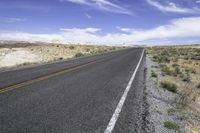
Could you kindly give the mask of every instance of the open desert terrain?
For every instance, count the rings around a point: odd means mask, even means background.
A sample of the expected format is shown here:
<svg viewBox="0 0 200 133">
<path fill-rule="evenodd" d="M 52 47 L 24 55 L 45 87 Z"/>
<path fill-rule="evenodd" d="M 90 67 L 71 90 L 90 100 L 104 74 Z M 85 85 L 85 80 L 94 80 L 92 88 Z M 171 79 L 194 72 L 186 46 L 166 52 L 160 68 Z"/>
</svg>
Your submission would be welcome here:
<svg viewBox="0 0 200 133">
<path fill-rule="evenodd" d="M 127 47 L 117 46 L 108 46 L 88 45 L 75 45 L 71 44 L 71 45 L 57 44 L 53 44 L 43 43 L 39 42 L 39 43 L 18 42 L 12 42 L 6 41 L 8 42 L 1 42 L 0 45 L 0 69 L 4 69 L 18 66 L 23 66 L 33 64 L 38 64 L 50 62 L 67 59 L 71 58 L 75 58 L 88 55 L 98 54 L 106 52 L 118 50 L 122 49 Z"/>
</svg>

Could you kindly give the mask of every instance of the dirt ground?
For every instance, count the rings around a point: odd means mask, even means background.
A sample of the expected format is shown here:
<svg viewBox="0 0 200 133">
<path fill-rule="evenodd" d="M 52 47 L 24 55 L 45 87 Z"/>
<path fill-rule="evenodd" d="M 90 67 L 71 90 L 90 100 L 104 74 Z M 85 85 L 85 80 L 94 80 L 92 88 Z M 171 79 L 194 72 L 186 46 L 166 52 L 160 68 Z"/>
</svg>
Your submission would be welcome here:
<svg viewBox="0 0 200 133">
<path fill-rule="evenodd" d="M 66 59 L 70 58 L 83 56 L 87 55 L 91 55 L 99 53 L 107 52 L 121 49 L 126 47 L 109 46 L 105 46 L 87 45 L 71 45 L 51 44 L 21 44 L 16 43 L 12 44 L 7 44 L 9 45 L 1 44 L 0 47 L 0 68 L 3 69 L 10 67 L 22 66 L 30 64 L 41 63 L 51 62 L 53 61 Z"/>
<path fill-rule="evenodd" d="M 153 72 L 150 73 L 153 73 L 151 79 L 154 78 L 158 79 L 157 80 L 157 87 L 160 87 L 160 83 L 163 81 L 168 81 L 168 82 L 177 86 L 176 98 L 174 102 L 176 104 L 170 109 L 166 109 L 170 111 L 167 112 L 172 112 L 173 116 L 176 116 L 182 120 L 182 131 L 187 133 L 190 132 L 200 132 L 200 114 L 199 116 L 200 110 L 200 74 L 200 45 L 194 45 L 192 46 L 181 46 L 155 47 L 147 48 L 150 60 L 154 63 L 154 65 L 152 64 L 151 68 Z M 181 126 L 180 122 L 179 125 Z"/>
</svg>

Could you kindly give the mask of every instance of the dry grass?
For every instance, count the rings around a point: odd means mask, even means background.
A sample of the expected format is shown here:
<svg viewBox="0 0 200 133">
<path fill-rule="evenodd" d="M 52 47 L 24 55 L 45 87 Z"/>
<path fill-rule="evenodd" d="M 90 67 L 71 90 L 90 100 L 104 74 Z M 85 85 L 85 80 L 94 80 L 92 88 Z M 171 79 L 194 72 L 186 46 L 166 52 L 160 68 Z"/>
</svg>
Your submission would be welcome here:
<svg viewBox="0 0 200 133">
<path fill-rule="evenodd" d="M 148 52 L 152 54 L 153 58 L 153 60 L 159 63 L 160 64 L 163 75 L 166 75 L 167 79 L 172 81 L 176 81 L 176 83 L 178 83 L 180 95 L 184 97 L 186 95 L 191 98 L 185 98 L 189 100 L 188 105 L 191 103 L 192 105 L 195 101 L 195 103 L 200 104 L 199 98 L 200 96 L 199 81 L 200 83 L 200 51 L 199 46 L 191 46 L 193 47 L 185 46 L 172 46 L 170 47 L 153 47 L 148 49 Z M 200 111 L 200 108 L 196 108 L 196 110 Z"/>
<path fill-rule="evenodd" d="M 120 49 L 122 49 L 122 47 L 113 47 L 103 46 L 85 45 L 45 45 L 41 46 L 34 46 L 26 47 L 30 49 L 35 53 L 38 54 L 44 59 L 41 60 L 45 61 L 49 61 L 58 60 L 60 58 L 66 59 L 67 58 L 76 57 L 80 57 L 79 55 L 83 56 L 86 55 L 91 55 L 99 53 L 112 51 Z"/>
<path fill-rule="evenodd" d="M 37 61 L 33 62 L 35 63 L 39 63 L 50 62 L 58 60 L 62 60 L 64 59 L 71 58 L 75 57 L 76 58 L 81 56 L 90 55 L 101 53 L 122 49 L 127 47 L 108 46 L 87 45 L 75 45 L 69 44 L 71 45 L 54 44 L 50 44 L 32 43 L 23 43 L 15 42 L 11 43 L 7 42 L 9 44 L 0 44 L 0 62 L 4 57 L 5 55 L 11 53 L 15 51 L 23 51 L 21 50 L 27 51 L 38 57 Z M 29 64 L 25 62 L 24 62 L 22 64 L 18 64 L 18 65 Z"/>
<path fill-rule="evenodd" d="M 161 87 L 162 87 L 167 90 L 174 93 L 177 93 L 177 85 L 168 81 L 161 81 L 160 83 Z"/>
<path fill-rule="evenodd" d="M 186 112 L 191 112 L 195 115 L 199 115 L 200 111 L 200 59 L 200 45 L 195 45 L 193 46 L 171 46 L 155 47 L 147 48 L 148 53 L 152 56 L 153 61 L 158 62 L 160 66 L 162 71 L 162 75 L 164 75 L 164 80 L 178 84 L 177 85 L 177 93 L 179 94 L 179 98 L 178 102 L 182 109 Z"/>
</svg>

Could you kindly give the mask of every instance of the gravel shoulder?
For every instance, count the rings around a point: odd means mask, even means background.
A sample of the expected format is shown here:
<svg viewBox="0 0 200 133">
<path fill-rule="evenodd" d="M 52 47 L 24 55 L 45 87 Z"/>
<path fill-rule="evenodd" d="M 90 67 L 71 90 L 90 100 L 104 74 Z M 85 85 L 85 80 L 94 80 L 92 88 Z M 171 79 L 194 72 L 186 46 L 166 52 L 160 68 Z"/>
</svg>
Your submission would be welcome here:
<svg viewBox="0 0 200 133">
<path fill-rule="evenodd" d="M 159 81 L 164 77 L 162 77 L 160 69 L 157 66 L 159 65 L 157 64 L 151 60 L 149 56 L 147 56 L 146 59 L 146 65 L 147 69 L 146 76 L 146 100 L 148 105 L 149 111 L 149 115 L 147 116 L 150 121 L 150 124 L 153 129 L 152 128 L 151 132 L 160 133 L 175 133 L 180 132 L 182 127 L 183 127 L 184 120 L 180 117 L 177 115 L 169 115 L 169 111 L 175 108 L 176 108 L 177 104 L 176 103 L 178 96 L 178 95 L 163 89 L 159 85 Z M 164 127 L 164 123 L 168 121 L 173 122 L 177 124 L 180 128 L 180 129 L 175 130 Z M 151 77 L 151 73 L 152 71 L 156 71 L 158 73 L 158 77 L 156 78 Z"/>
</svg>

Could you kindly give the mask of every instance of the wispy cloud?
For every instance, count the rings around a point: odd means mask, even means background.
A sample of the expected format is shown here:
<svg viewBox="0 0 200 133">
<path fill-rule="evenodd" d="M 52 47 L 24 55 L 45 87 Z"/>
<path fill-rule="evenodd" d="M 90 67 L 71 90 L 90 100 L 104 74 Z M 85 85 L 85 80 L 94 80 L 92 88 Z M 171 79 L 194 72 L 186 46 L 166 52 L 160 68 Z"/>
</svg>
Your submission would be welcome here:
<svg viewBox="0 0 200 133">
<path fill-rule="evenodd" d="M 86 13 L 85 12 L 85 16 L 89 19 L 93 18 L 92 17 L 92 16 Z"/>
<path fill-rule="evenodd" d="M 59 33 L 53 34 L 34 34 L 22 32 L 8 32 L 0 31 L 0 39 L 7 40 L 17 40 L 28 41 L 32 40 L 41 41 L 51 42 L 54 39 L 60 40 L 61 43 L 88 43 L 111 44 L 109 45 L 116 44 L 124 44 L 124 43 L 128 44 L 143 43 L 147 44 L 156 42 L 157 44 L 162 43 L 167 41 L 169 44 L 169 39 L 171 44 L 172 43 L 177 41 L 174 41 L 175 40 L 187 38 L 196 38 L 200 37 L 200 17 L 190 17 L 188 18 L 183 18 L 171 20 L 169 24 L 167 25 L 163 25 L 150 29 L 143 30 L 141 29 L 138 30 L 133 28 L 122 28 L 118 27 L 116 28 L 120 31 L 116 33 L 107 33 L 103 35 L 98 35 L 98 31 L 102 30 L 98 28 L 85 28 L 83 29 L 79 28 L 65 29 L 61 28 Z"/>
<path fill-rule="evenodd" d="M 96 9 L 104 11 L 116 13 L 123 14 L 132 15 L 132 13 L 130 11 L 123 7 L 114 3 L 109 1 L 110 0 L 62 0 L 60 1 L 65 1 L 74 3 L 82 5 L 84 5 L 94 8 L 92 9 Z"/>
<path fill-rule="evenodd" d="M 9 23 L 13 23 L 26 21 L 26 19 L 22 18 L 18 18 L 10 17 L 12 18 L 8 17 L 3 17 L 5 18 L 0 18 L 0 22 Z"/>
<path fill-rule="evenodd" d="M 97 28 L 84 28 L 86 29 L 74 28 L 70 29 L 60 28 L 60 32 L 61 31 L 72 33 L 80 33 L 78 34 L 85 33 L 95 33 L 99 31 L 101 31 L 101 29 Z"/>
<path fill-rule="evenodd" d="M 191 13 L 189 14 L 194 13 L 199 13 L 200 11 L 198 8 L 189 8 L 181 7 L 176 4 L 172 2 L 168 2 L 166 5 L 162 4 L 159 2 L 155 0 L 146 0 L 148 3 L 156 8 L 161 11 L 166 12 L 182 13 Z"/>
</svg>

